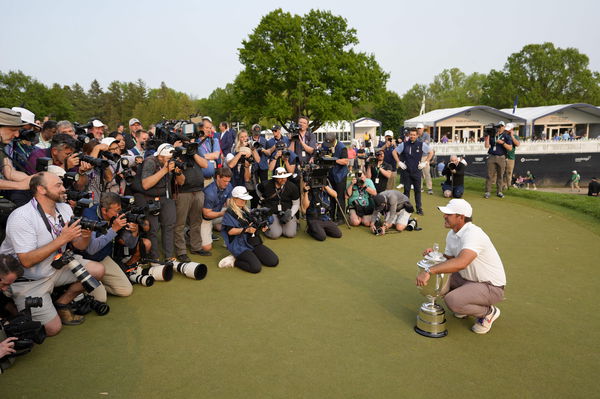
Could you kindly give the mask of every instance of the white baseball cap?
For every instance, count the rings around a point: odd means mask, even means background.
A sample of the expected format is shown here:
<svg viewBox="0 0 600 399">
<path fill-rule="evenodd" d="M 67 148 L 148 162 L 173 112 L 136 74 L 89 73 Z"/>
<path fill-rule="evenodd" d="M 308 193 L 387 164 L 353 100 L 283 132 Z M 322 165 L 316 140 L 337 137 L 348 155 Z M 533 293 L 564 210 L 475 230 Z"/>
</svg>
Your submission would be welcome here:
<svg viewBox="0 0 600 399">
<path fill-rule="evenodd" d="M 32 112 L 24 108 L 20 107 L 13 107 L 12 110 L 16 112 L 19 112 L 21 116 L 21 120 L 26 123 L 29 124 L 33 125 L 41 129 L 40 125 L 36 124 L 35 121 L 35 114 Z"/>
<path fill-rule="evenodd" d="M 95 127 L 105 127 L 106 125 L 101 121 L 97 119 L 95 119 L 94 121 L 93 119 L 92 126 Z"/>
<path fill-rule="evenodd" d="M 47 170 L 50 173 L 54 174 L 59 177 L 61 178 L 65 175 L 66 171 L 62 167 L 55 165 L 48 165 Z"/>
<path fill-rule="evenodd" d="M 245 200 L 250 200 L 253 198 L 248 192 L 245 186 L 237 186 L 233 189 L 232 194 L 231 194 L 233 198 L 239 198 Z"/>
<path fill-rule="evenodd" d="M 388 136 L 393 137 L 393 131 L 389 130 L 387 130 L 386 132 L 385 130 L 384 136 L 386 137 Z"/>
<path fill-rule="evenodd" d="M 501 126 L 505 126 L 505 122 L 503 121 L 499 121 L 496 126 L 498 127 Z"/>
<path fill-rule="evenodd" d="M 139 120 L 136 118 L 131 118 L 129 121 L 129 126 L 131 126 L 135 124 L 136 123 L 141 124 Z"/>
<path fill-rule="evenodd" d="M 158 148 L 155 154 L 155 155 L 159 156 L 172 157 L 173 155 L 174 147 L 170 144 L 166 143 L 162 143 Z"/>
<path fill-rule="evenodd" d="M 514 129 L 515 125 L 512 123 L 508 123 L 507 125 L 506 123 L 505 130 L 506 130 L 510 131 Z"/>
<path fill-rule="evenodd" d="M 287 173 L 286 169 L 283 167 L 278 167 L 275 171 L 275 173 L 271 176 L 274 178 L 287 178 L 291 176 L 293 174 L 291 173 Z"/>
<path fill-rule="evenodd" d="M 456 214 L 463 215 L 466 217 L 471 217 L 473 211 L 471 206 L 466 200 L 462 199 L 451 199 L 446 207 L 440 206 L 437 207 L 442 213 L 447 214 Z"/>
<path fill-rule="evenodd" d="M 105 137 L 107 138 L 103 138 L 100 143 L 102 144 L 106 144 L 108 146 L 115 142 L 119 142 L 120 141 L 112 137 Z"/>
<path fill-rule="evenodd" d="M 424 129 L 424 125 L 421 123 L 417 123 L 416 128 L 419 129 Z"/>
</svg>

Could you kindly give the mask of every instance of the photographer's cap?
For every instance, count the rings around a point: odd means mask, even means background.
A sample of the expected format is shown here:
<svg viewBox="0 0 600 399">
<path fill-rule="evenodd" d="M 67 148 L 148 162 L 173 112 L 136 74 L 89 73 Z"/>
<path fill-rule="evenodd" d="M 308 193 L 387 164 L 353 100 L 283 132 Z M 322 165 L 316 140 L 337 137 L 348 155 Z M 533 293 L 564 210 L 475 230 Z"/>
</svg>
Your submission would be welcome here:
<svg viewBox="0 0 600 399">
<path fill-rule="evenodd" d="M 334 132 L 326 132 L 324 138 L 324 142 L 330 145 L 332 145 L 336 140 L 336 133 Z"/>
<path fill-rule="evenodd" d="M 281 126 L 277 125 L 274 125 L 271 129 L 271 131 L 277 131 L 281 129 Z"/>
<path fill-rule="evenodd" d="M 32 112 L 24 108 L 20 107 L 13 107 L 12 110 L 21 114 L 21 120 L 26 124 L 30 124 L 35 126 L 39 128 L 42 128 L 36 123 L 35 122 L 35 114 Z"/>
<path fill-rule="evenodd" d="M 500 121 L 494 126 L 496 127 L 505 126 L 505 122 L 504 121 Z"/>
<path fill-rule="evenodd" d="M 141 125 L 140 121 L 136 118 L 131 118 L 129 121 L 129 126 L 131 126 L 137 123 Z"/>
<path fill-rule="evenodd" d="M 515 125 L 512 123 L 508 123 L 507 125 L 506 123 L 505 130 L 512 131 L 514 129 Z"/>
<path fill-rule="evenodd" d="M 92 126 L 95 127 L 105 127 L 106 125 L 101 121 L 99 119 L 95 119 L 94 121 L 93 119 Z"/>
<path fill-rule="evenodd" d="M 203 122 L 204 120 L 208 121 L 212 123 L 212 118 L 209 116 L 203 116 L 202 118 Z"/>
<path fill-rule="evenodd" d="M 271 176 L 274 178 L 287 178 L 291 176 L 292 174 L 293 173 L 288 173 L 284 167 L 278 167 L 275 171 L 275 173 Z"/>
<path fill-rule="evenodd" d="M 120 141 L 112 137 L 105 137 L 107 138 L 103 138 L 100 143 L 103 144 L 107 144 L 105 145 L 109 146 L 115 142 L 119 142 Z"/>
<path fill-rule="evenodd" d="M 47 172 L 51 173 L 61 178 L 65 175 L 66 171 L 62 167 L 55 165 L 48 165 L 47 170 Z"/>
<path fill-rule="evenodd" d="M 166 143 L 162 143 L 158 148 L 155 154 L 157 156 L 163 156 L 171 158 L 173 156 L 174 148 L 171 144 Z"/>
<path fill-rule="evenodd" d="M 419 129 L 424 129 L 424 127 L 423 123 L 417 123 L 416 128 Z"/>
<path fill-rule="evenodd" d="M 390 136 L 388 137 L 393 137 L 393 131 L 389 130 L 387 130 L 386 132 L 385 130 L 384 136 L 386 137 Z"/>
<path fill-rule="evenodd" d="M 472 213 L 473 211 L 471 206 L 466 200 L 462 199 L 451 199 L 446 207 L 440 206 L 437 207 L 442 213 L 447 214 L 454 214 L 463 215 L 466 217 L 472 217 Z"/>
<path fill-rule="evenodd" d="M 259 124 L 254 124 L 251 129 L 253 133 L 258 131 L 259 132 L 260 132 L 262 128 L 261 127 Z"/>
<path fill-rule="evenodd" d="M 0 108 L 0 126 L 16 127 L 20 127 L 26 125 L 27 123 L 22 121 L 21 115 L 17 112 L 8 108 Z"/>
<path fill-rule="evenodd" d="M 233 198 L 237 198 L 245 200 L 250 200 L 253 198 L 248 192 L 245 186 L 237 186 L 233 189 L 232 194 L 231 194 Z"/>
</svg>

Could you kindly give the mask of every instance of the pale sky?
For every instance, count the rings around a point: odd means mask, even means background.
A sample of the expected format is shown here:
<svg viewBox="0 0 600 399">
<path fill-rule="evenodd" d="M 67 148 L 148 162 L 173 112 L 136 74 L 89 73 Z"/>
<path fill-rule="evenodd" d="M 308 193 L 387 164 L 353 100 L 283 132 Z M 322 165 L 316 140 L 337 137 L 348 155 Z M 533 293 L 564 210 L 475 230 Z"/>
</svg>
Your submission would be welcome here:
<svg viewBox="0 0 600 399">
<path fill-rule="evenodd" d="M 502 69 L 506 58 L 527 44 L 549 41 L 562 48 L 573 47 L 589 56 L 591 70 L 600 71 L 600 31 L 597 26 L 600 13 L 600 2 L 579 0 L 561 1 L 554 0 L 454 1 L 337 1 L 201 1 L 166 0 L 132 1 L 105 0 L 101 2 L 57 0 L 51 1 L 5 0 L 3 4 L 0 41 L 0 71 L 20 70 L 46 84 L 72 84 L 78 81 L 86 90 L 95 77 L 104 89 L 113 80 L 134 81 L 141 77 L 150 88 L 157 88 L 162 80 L 170 87 L 200 98 L 208 96 L 214 89 L 233 81 L 242 67 L 238 59 L 237 50 L 266 13 L 278 8 L 301 16 L 313 8 L 328 10 L 347 19 L 349 25 L 357 30 L 360 51 L 374 54 L 381 67 L 391 75 L 387 87 L 401 95 L 416 83 L 428 84 L 443 69 L 457 67 L 466 73 L 487 73 L 492 69 Z"/>
</svg>

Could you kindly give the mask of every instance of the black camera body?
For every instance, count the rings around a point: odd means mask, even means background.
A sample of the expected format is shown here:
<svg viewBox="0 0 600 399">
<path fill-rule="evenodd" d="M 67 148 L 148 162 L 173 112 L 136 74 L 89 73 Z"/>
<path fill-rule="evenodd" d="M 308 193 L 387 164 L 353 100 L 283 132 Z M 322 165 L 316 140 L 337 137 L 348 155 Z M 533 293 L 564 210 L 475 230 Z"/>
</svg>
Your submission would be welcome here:
<svg viewBox="0 0 600 399">
<path fill-rule="evenodd" d="M 277 216 L 279 220 L 279 222 L 283 225 L 287 224 L 292 218 L 292 213 L 291 209 L 289 209 L 285 211 L 279 211 L 277 212 Z"/>
<path fill-rule="evenodd" d="M 135 223 L 139 225 L 143 225 L 145 223 L 146 219 L 145 215 L 142 211 L 142 213 L 135 213 L 130 210 L 130 211 L 124 213 L 126 219 L 128 223 Z"/>
<path fill-rule="evenodd" d="M 300 129 L 299 125 L 296 122 L 292 121 L 286 126 L 286 130 L 289 132 L 290 136 L 290 140 L 299 140 L 300 133 Z"/>
<path fill-rule="evenodd" d="M 312 163 L 314 164 L 307 164 L 302 170 L 302 177 L 304 182 L 309 185 L 310 189 L 315 189 L 327 186 L 328 184 L 328 175 L 331 168 L 328 166 L 324 166 Z"/>
<path fill-rule="evenodd" d="M 259 208 L 254 208 L 250 210 L 249 217 L 249 224 L 259 230 L 268 225 L 268 218 L 271 213 L 270 208 L 266 207 L 261 207 Z"/>
<path fill-rule="evenodd" d="M 84 266 L 80 264 L 71 250 L 66 250 L 65 252 L 57 254 L 50 265 L 56 269 L 60 269 L 66 265 L 83 286 L 85 290 L 89 293 L 99 286 L 100 286 L 100 282 L 90 274 Z"/>
<path fill-rule="evenodd" d="M 70 221 L 70 225 L 79 220 L 79 225 L 82 229 L 96 232 L 99 235 L 103 235 L 107 233 L 110 226 L 108 222 L 104 221 L 98 221 L 92 220 L 82 217 L 73 216 Z"/>
<path fill-rule="evenodd" d="M 78 153 L 80 154 L 76 154 L 81 162 L 86 162 L 97 168 L 103 169 L 108 167 L 109 165 L 109 161 L 104 159 L 92 157 L 88 155 L 82 153 Z M 113 155 L 112 152 L 111 155 Z"/>
<path fill-rule="evenodd" d="M 138 214 L 145 213 L 149 214 L 153 216 L 158 216 L 160 213 L 161 206 L 159 201 L 155 200 L 148 200 L 147 204 L 143 206 L 136 206 L 131 208 L 131 212 L 134 213 Z"/>
<path fill-rule="evenodd" d="M 36 160 L 36 172 L 43 172 L 47 171 L 49 166 L 53 164 L 53 162 L 52 158 L 48 157 L 41 157 Z"/>
<path fill-rule="evenodd" d="M 378 236 L 384 234 L 383 227 L 384 223 L 382 219 L 380 218 L 378 218 L 373 222 L 375 229 L 372 233 Z"/>
<path fill-rule="evenodd" d="M 14 317 L 4 324 L 0 323 L 0 342 L 9 337 L 15 337 L 18 339 L 14 343 L 14 348 L 16 353 L 0 358 L 0 374 L 7 368 L 11 366 L 15 361 L 14 357 L 20 356 L 30 352 L 35 344 L 42 344 L 46 337 L 45 330 L 41 322 L 32 320 L 31 312 L 31 308 L 42 306 L 43 302 L 42 298 L 28 296 L 25 300 L 25 309 Z"/>
</svg>

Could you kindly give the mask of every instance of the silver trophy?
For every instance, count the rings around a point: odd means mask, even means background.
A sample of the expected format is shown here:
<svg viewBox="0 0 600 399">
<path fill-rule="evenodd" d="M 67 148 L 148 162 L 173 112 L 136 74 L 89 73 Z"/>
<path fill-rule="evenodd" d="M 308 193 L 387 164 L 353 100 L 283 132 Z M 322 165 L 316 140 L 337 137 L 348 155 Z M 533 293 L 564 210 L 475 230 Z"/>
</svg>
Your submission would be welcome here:
<svg viewBox="0 0 600 399">
<path fill-rule="evenodd" d="M 446 287 L 449 282 L 450 273 L 445 273 L 441 274 L 431 274 L 428 283 L 424 286 L 419 287 L 420 293 L 426 297 L 429 301 L 422 304 L 417 315 L 417 323 L 414 329 L 418 333 L 426 337 L 437 338 L 445 337 L 448 333 L 446 326 L 445 312 L 443 307 L 435 303 L 436 299 L 442 297 L 442 292 L 446 293 Z M 433 251 L 426 255 L 422 260 L 417 263 L 419 273 L 447 260 L 439 250 L 439 246 L 436 242 L 433 246 Z"/>
</svg>

